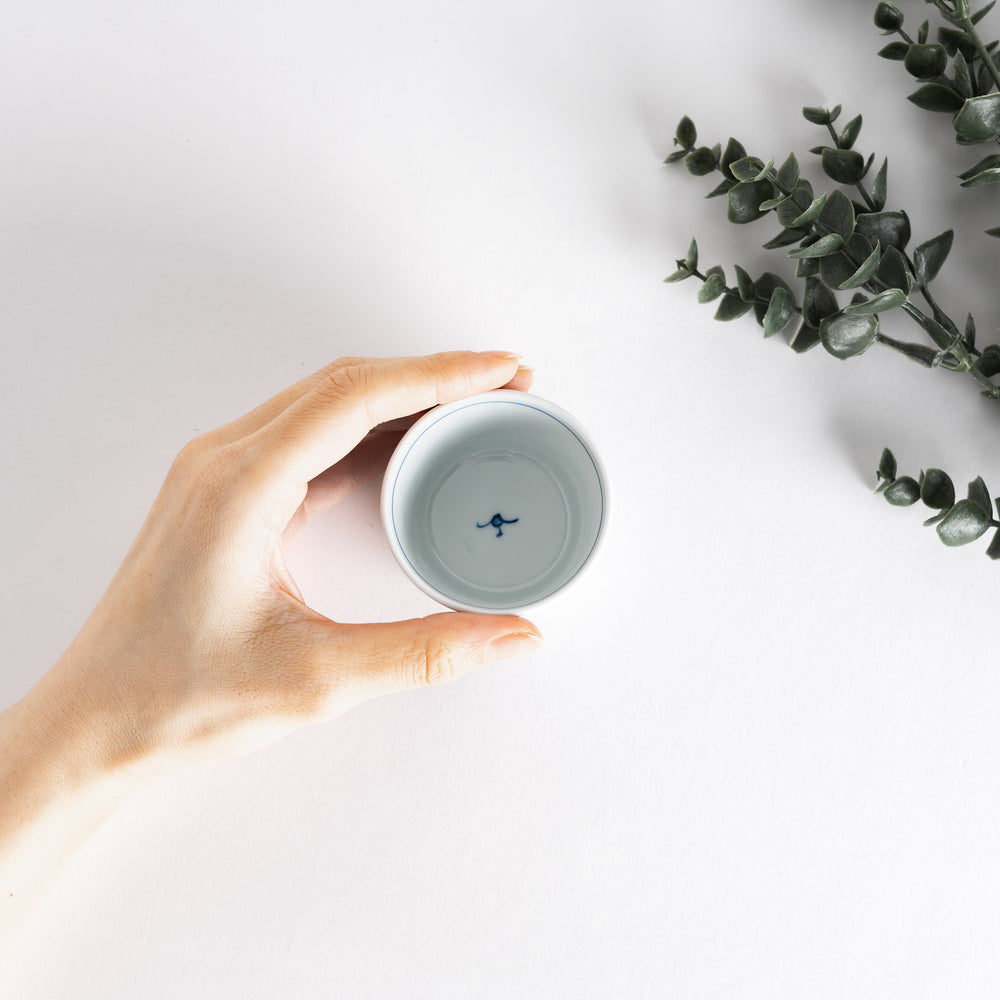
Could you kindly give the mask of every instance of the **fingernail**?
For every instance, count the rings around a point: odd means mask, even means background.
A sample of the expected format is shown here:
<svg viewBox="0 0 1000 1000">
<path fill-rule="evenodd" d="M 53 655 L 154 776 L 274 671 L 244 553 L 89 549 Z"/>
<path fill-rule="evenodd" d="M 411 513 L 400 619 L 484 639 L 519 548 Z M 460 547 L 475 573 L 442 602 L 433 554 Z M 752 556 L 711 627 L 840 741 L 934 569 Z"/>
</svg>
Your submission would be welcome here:
<svg viewBox="0 0 1000 1000">
<path fill-rule="evenodd" d="M 521 355 L 515 353 L 502 351 L 485 351 L 480 352 L 481 356 L 494 360 L 501 361 L 508 363 L 520 362 Z"/>
<path fill-rule="evenodd" d="M 491 642 L 487 649 L 486 658 L 488 662 L 512 658 L 528 654 L 538 650 L 542 644 L 542 638 L 538 633 L 530 632 L 516 632 L 497 638 Z"/>
</svg>

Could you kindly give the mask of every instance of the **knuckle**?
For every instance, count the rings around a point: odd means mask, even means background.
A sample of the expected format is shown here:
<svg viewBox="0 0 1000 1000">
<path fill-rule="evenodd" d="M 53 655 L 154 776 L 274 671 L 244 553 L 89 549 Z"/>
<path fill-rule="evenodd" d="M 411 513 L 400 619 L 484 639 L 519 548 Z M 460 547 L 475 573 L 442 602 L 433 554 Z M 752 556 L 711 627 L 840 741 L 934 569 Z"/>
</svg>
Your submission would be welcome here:
<svg viewBox="0 0 1000 1000">
<path fill-rule="evenodd" d="M 318 387 L 318 391 L 321 395 L 336 399 L 367 394 L 374 382 L 373 371 L 370 365 L 360 363 L 360 359 L 348 359 L 352 362 L 331 367 Z"/>
<path fill-rule="evenodd" d="M 414 651 L 413 666 L 415 686 L 435 686 L 449 683 L 461 673 L 459 659 L 454 650 L 448 643 L 437 637 L 430 637 L 419 645 Z"/>
</svg>

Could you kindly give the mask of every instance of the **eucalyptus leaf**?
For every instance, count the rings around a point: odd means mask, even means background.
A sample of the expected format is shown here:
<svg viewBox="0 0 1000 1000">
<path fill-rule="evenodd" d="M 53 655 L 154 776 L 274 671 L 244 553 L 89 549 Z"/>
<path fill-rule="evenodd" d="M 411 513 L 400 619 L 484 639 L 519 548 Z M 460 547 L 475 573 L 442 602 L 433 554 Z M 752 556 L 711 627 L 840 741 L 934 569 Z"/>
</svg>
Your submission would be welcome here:
<svg viewBox="0 0 1000 1000">
<path fill-rule="evenodd" d="M 680 146 L 687 150 L 691 149 L 695 146 L 697 139 L 697 131 L 694 123 L 691 118 L 685 115 L 680 121 L 676 129 L 675 140 Z"/>
<path fill-rule="evenodd" d="M 713 301 L 725 292 L 725 276 L 717 271 L 712 271 L 707 274 L 706 278 L 698 292 L 697 298 L 699 302 L 704 304 Z"/>
<path fill-rule="evenodd" d="M 791 319 L 795 309 L 795 301 L 791 292 L 785 287 L 779 286 L 773 292 L 763 319 L 764 336 L 769 337 L 781 331 Z"/>
<path fill-rule="evenodd" d="M 936 43 L 910 45 L 904 59 L 904 66 L 910 74 L 921 80 L 932 80 L 944 73 L 947 66 L 948 56 L 943 45 Z"/>
<path fill-rule="evenodd" d="M 687 168 L 693 176 L 702 176 L 712 173 L 716 168 L 718 162 L 714 151 L 707 147 L 700 147 L 688 153 L 684 161 Z"/>
<path fill-rule="evenodd" d="M 939 510 L 949 508 L 955 503 L 956 493 L 952 480 L 942 469 L 930 468 L 923 474 L 921 482 L 920 497 L 926 506 Z"/>
<path fill-rule="evenodd" d="M 916 247 L 913 253 L 914 271 L 914 282 L 919 287 L 925 286 L 936 276 L 951 250 L 954 237 L 954 231 L 950 229 Z"/>
<path fill-rule="evenodd" d="M 993 506 L 988 489 L 982 477 L 978 477 L 968 484 L 968 499 L 976 503 L 986 512 L 991 511 Z"/>
<path fill-rule="evenodd" d="M 895 351 L 926 368 L 932 368 L 939 362 L 940 352 L 926 345 L 908 342 L 902 342 L 880 334 L 877 337 L 878 343 Z"/>
<path fill-rule="evenodd" d="M 986 551 L 987 556 L 995 560 L 1000 558 L 1000 528 L 995 533 Z"/>
<path fill-rule="evenodd" d="M 754 283 L 748 273 L 739 265 L 735 265 L 734 269 L 736 275 L 738 295 L 744 301 L 752 304 L 755 298 L 755 292 Z"/>
<path fill-rule="evenodd" d="M 984 141 L 994 137 L 1000 130 L 1000 93 L 992 93 L 966 99 L 956 116 L 953 123 L 956 133 L 961 137 L 975 141 Z"/>
<path fill-rule="evenodd" d="M 887 177 L 888 163 L 886 157 L 883 162 L 872 183 L 871 193 L 871 197 L 877 211 L 881 211 L 885 207 L 887 196 Z"/>
<path fill-rule="evenodd" d="M 840 283 L 837 287 L 844 290 L 862 286 L 870 280 L 877 270 L 881 259 L 881 247 L 876 245 L 854 273 L 846 280 Z"/>
<path fill-rule="evenodd" d="M 789 259 L 818 258 L 827 256 L 841 249 L 845 244 L 844 240 L 839 234 L 831 233 L 819 239 L 807 246 L 803 246 L 796 250 L 788 251 Z"/>
<path fill-rule="evenodd" d="M 803 321 L 796 332 L 789 341 L 789 346 L 798 354 L 804 353 L 817 345 L 820 341 L 820 337 L 819 330 Z"/>
<path fill-rule="evenodd" d="M 995 167 L 980 172 L 961 182 L 961 186 L 967 188 L 977 187 L 1000 182 L 1000 167 Z"/>
<path fill-rule="evenodd" d="M 970 543 L 980 537 L 989 529 L 991 522 L 989 515 L 978 503 L 970 500 L 960 500 L 941 520 L 936 529 L 941 541 L 950 546 L 958 546 Z"/>
<path fill-rule="evenodd" d="M 752 307 L 752 303 L 744 301 L 739 295 L 727 290 L 723 296 L 714 317 L 718 321 L 732 321 L 746 314 Z"/>
<path fill-rule="evenodd" d="M 867 237 L 871 244 L 880 243 L 884 248 L 893 247 L 903 250 L 909 241 L 911 234 L 910 222 L 905 212 L 899 211 L 880 211 L 872 213 L 858 214 L 856 222 L 856 231 Z"/>
<path fill-rule="evenodd" d="M 731 175 L 731 165 L 747 156 L 746 150 L 742 144 L 734 138 L 730 137 L 724 150 L 720 158 L 720 169 L 727 177 Z"/>
<path fill-rule="evenodd" d="M 818 330 L 823 320 L 839 312 L 839 306 L 835 295 L 822 281 L 814 277 L 806 279 L 806 286 L 803 301 L 803 318 L 806 323 Z"/>
<path fill-rule="evenodd" d="M 891 288 L 895 288 L 909 294 L 913 286 L 913 277 L 905 258 L 893 245 L 884 250 L 877 272 L 878 279 L 885 285 Z"/>
<path fill-rule="evenodd" d="M 850 199 L 841 190 L 834 190 L 830 194 L 817 220 L 820 229 L 840 236 L 846 244 L 855 231 L 856 219 L 854 207 Z"/>
<path fill-rule="evenodd" d="M 895 506 L 910 506 L 918 501 L 920 494 L 920 489 L 918 484 L 912 477 L 904 476 L 896 479 L 887 486 L 883 494 L 887 502 Z"/>
<path fill-rule="evenodd" d="M 761 171 L 765 168 L 764 161 L 754 156 L 747 156 L 734 162 L 729 165 L 729 171 L 738 181 L 747 182 L 752 182 L 760 180 Z"/>
<path fill-rule="evenodd" d="M 878 477 L 889 482 L 895 480 L 898 470 L 897 461 L 892 451 L 886 446 L 881 455 L 877 473 Z"/>
<path fill-rule="evenodd" d="M 814 199 L 806 209 L 793 219 L 790 224 L 790 228 L 806 227 L 816 220 L 822 212 L 828 198 L 828 194 L 824 193 L 817 198 Z M 779 215 L 779 222 L 781 218 Z"/>
<path fill-rule="evenodd" d="M 961 110 L 965 102 L 961 94 L 952 88 L 938 83 L 925 83 L 916 91 L 908 96 L 908 100 L 924 110 L 936 112 L 955 113 Z"/>
<path fill-rule="evenodd" d="M 861 316 L 873 314 L 897 307 L 906 301 L 907 295 L 902 289 L 890 288 L 879 293 L 870 299 L 862 302 L 845 307 L 844 313 L 853 316 Z"/>
<path fill-rule="evenodd" d="M 793 190 L 799 180 L 800 174 L 800 168 L 798 160 L 794 153 L 790 153 L 782 165 L 778 172 L 778 185 L 787 190 Z"/>
<path fill-rule="evenodd" d="M 836 182 L 848 185 L 856 184 L 864 177 L 865 167 L 865 160 L 856 150 L 846 149 L 825 148 L 821 156 L 821 163 L 823 171 Z"/>
<path fill-rule="evenodd" d="M 863 353 L 874 343 L 879 327 L 878 318 L 873 315 L 851 315 L 843 311 L 822 320 L 820 327 L 820 338 L 825 349 L 834 356 L 840 359 L 846 359 Z"/>
<path fill-rule="evenodd" d="M 782 288 L 794 298 L 792 291 L 785 280 L 775 273 L 765 272 L 755 281 L 755 302 L 754 307 L 756 320 L 760 325 L 764 325 L 765 317 L 774 293 L 778 288 Z"/>
<path fill-rule="evenodd" d="M 843 149 L 848 149 L 852 148 L 858 137 L 862 126 L 863 117 L 859 114 L 849 122 L 840 133 L 838 137 L 838 146 Z"/>
<path fill-rule="evenodd" d="M 737 183 L 728 193 L 728 208 L 727 217 L 730 222 L 737 224 L 746 224 L 762 217 L 767 213 L 760 210 L 760 205 L 773 196 L 774 188 L 770 182 L 766 181 Z"/>
<path fill-rule="evenodd" d="M 890 60 L 897 61 L 903 61 L 909 48 L 907 43 L 901 41 L 897 41 L 888 44 L 877 53 L 880 57 Z"/>
</svg>

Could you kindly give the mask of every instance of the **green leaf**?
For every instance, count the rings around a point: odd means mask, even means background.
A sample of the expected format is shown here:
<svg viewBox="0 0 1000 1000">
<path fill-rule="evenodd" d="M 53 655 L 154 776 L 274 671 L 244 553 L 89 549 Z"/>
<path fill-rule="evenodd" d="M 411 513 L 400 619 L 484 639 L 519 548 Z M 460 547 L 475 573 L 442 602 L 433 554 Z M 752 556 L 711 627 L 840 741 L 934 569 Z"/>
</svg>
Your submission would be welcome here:
<svg viewBox="0 0 1000 1000">
<path fill-rule="evenodd" d="M 800 167 L 797 159 L 793 151 L 787 158 L 781 167 L 778 172 L 778 185 L 787 190 L 793 190 L 799 181 L 800 173 Z"/>
<path fill-rule="evenodd" d="M 1000 154 L 992 154 L 977 162 L 975 165 L 958 175 L 961 179 L 967 179 L 985 170 L 1000 167 Z"/>
<path fill-rule="evenodd" d="M 881 0 L 876 7 L 874 15 L 874 22 L 876 26 L 885 31 L 894 31 L 902 25 L 903 21 L 903 14 L 896 5 L 886 0 Z"/>
<path fill-rule="evenodd" d="M 790 224 L 790 228 L 803 228 L 809 225 L 817 219 L 821 213 L 825 205 L 828 198 L 828 194 L 824 192 L 821 196 L 813 200 L 807 208 L 793 219 Z"/>
<path fill-rule="evenodd" d="M 907 294 L 900 289 L 890 288 L 865 301 L 850 305 L 844 309 L 844 313 L 851 316 L 865 316 L 895 308 L 907 300 Z"/>
<path fill-rule="evenodd" d="M 838 146 L 843 149 L 848 149 L 852 148 L 860 132 L 863 120 L 862 115 L 859 114 L 847 124 L 838 136 Z"/>
<path fill-rule="evenodd" d="M 925 111 L 953 113 L 960 111 L 965 101 L 961 94 L 949 87 L 936 83 L 926 83 L 907 98 L 913 103 Z"/>
<path fill-rule="evenodd" d="M 748 273 L 744 269 L 738 265 L 734 265 L 734 269 L 736 274 L 737 286 L 739 297 L 746 302 L 752 304 L 755 299 L 755 291 L 754 284 Z"/>
<path fill-rule="evenodd" d="M 987 378 L 991 378 L 1000 372 L 1000 346 L 992 344 L 986 347 L 982 352 L 980 357 L 975 362 L 974 367 Z"/>
<path fill-rule="evenodd" d="M 968 499 L 978 504 L 983 510 L 987 512 L 991 511 L 993 506 L 990 495 L 985 483 L 981 477 L 978 477 L 968 484 Z"/>
<path fill-rule="evenodd" d="M 829 353 L 838 358 L 844 359 L 861 354 L 874 343 L 879 326 L 877 317 L 873 315 L 850 315 L 843 311 L 821 320 L 820 329 L 820 337 L 824 347 Z"/>
<path fill-rule="evenodd" d="M 796 353 L 804 353 L 817 345 L 820 341 L 820 337 L 818 329 L 803 321 L 800 325 L 797 331 L 790 340 L 789 345 Z"/>
<path fill-rule="evenodd" d="M 885 205 L 887 197 L 887 157 L 882 164 L 872 183 L 871 196 L 877 210 L 881 211 Z"/>
<path fill-rule="evenodd" d="M 913 277 L 905 258 L 893 245 L 884 250 L 882 259 L 877 270 L 878 279 L 890 288 L 900 289 L 908 295 L 913 289 Z"/>
<path fill-rule="evenodd" d="M 848 279 L 840 283 L 837 287 L 843 290 L 862 286 L 872 278 L 878 268 L 881 258 L 881 249 L 877 244 L 869 255 Z"/>
<path fill-rule="evenodd" d="M 716 168 L 718 161 L 714 150 L 708 147 L 700 147 L 689 152 L 685 158 L 685 165 L 690 173 L 695 176 L 704 176 L 713 172 Z"/>
<path fill-rule="evenodd" d="M 885 500 L 895 506 L 910 506 L 918 501 L 920 493 L 920 489 L 918 484 L 912 477 L 904 476 L 894 480 L 888 485 L 884 492 Z"/>
<path fill-rule="evenodd" d="M 962 137 L 974 141 L 984 141 L 994 137 L 1000 130 L 1000 93 L 993 93 L 970 98 L 966 100 L 953 121 L 954 127 L 957 134 Z"/>
<path fill-rule="evenodd" d="M 767 213 L 760 210 L 760 205 L 773 196 L 774 186 L 768 181 L 738 183 L 728 193 L 728 208 L 727 217 L 730 222 L 737 224 L 746 224 L 762 217 Z"/>
<path fill-rule="evenodd" d="M 967 348 L 971 351 L 975 349 L 976 331 L 976 326 L 975 321 L 971 313 L 967 315 L 964 333 L 964 341 Z"/>
<path fill-rule="evenodd" d="M 774 293 L 779 287 L 787 291 L 794 301 L 794 296 L 790 287 L 781 277 L 771 272 L 764 272 L 755 283 L 755 300 L 754 307 L 756 320 L 762 326 L 764 325 L 765 317 Z"/>
<path fill-rule="evenodd" d="M 695 146 L 697 138 L 697 131 L 694 123 L 691 118 L 685 115 L 680 121 L 677 127 L 675 135 L 675 140 L 684 150 L 690 150 Z"/>
<path fill-rule="evenodd" d="M 971 15 L 970 19 L 974 25 L 979 23 L 980 20 L 987 15 L 994 6 L 997 0 L 992 0 L 987 5 Z"/>
<path fill-rule="evenodd" d="M 937 526 L 936 530 L 942 542 L 949 546 L 960 546 L 974 541 L 983 535 L 990 527 L 990 516 L 976 502 L 969 500 L 961 500 L 953 506 Z"/>
<path fill-rule="evenodd" d="M 896 479 L 897 473 L 897 461 L 892 451 L 886 446 L 881 455 L 877 473 L 877 478 L 890 482 Z"/>
<path fill-rule="evenodd" d="M 933 509 L 943 510 L 952 506 L 955 502 L 956 494 L 952 480 L 942 469 L 930 468 L 923 474 L 921 482 L 920 496 L 925 505 Z"/>
<path fill-rule="evenodd" d="M 815 107 L 804 107 L 802 110 L 803 117 L 813 124 L 823 126 L 831 123 L 832 120 L 830 112 L 826 109 Z"/>
<path fill-rule="evenodd" d="M 915 44 L 910 46 L 904 58 L 904 64 L 907 71 L 915 77 L 921 80 L 932 80 L 944 73 L 947 66 L 947 54 L 943 45 L 936 43 L 929 44 Z"/>
<path fill-rule="evenodd" d="M 775 237 L 769 241 L 763 244 L 763 248 L 768 250 L 786 247 L 799 242 L 806 237 L 810 235 L 807 230 L 801 229 L 785 229 Z"/>
<path fill-rule="evenodd" d="M 714 317 L 718 321 L 732 321 L 742 316 L 752 308 L 752 303 L 747 302 L 731 291 L 727 291 L 723 296 Z"/>
<path fill-rule="evenodd" d="M 824 319 L 835 314 L 839 311 L 839 306 L 835 295 L 822 281 L 814 277 L 808 277 L 806 281 L 803 303 L 803 319 L 810 326 L 818 330 Z"/>
<path fill-rule="evenodd" d="M 712 270 L 706 276 L 706 278 L 698 292 L 697 298 L 700 303 L 708 303 L 719 297 L 725 290 L 725 280 L 724 275 L 717 271 Z"/>
<path fill-rule="evenodd" d="M 844 149 L 825 148 L 821 156 L 822 169 L 830 178 L 839 183 L 847 185 L 857 184 L 864 177 L 865 165 L 864 158 L 856 150 Z"/>
<path fill-rule="evenodd" d="M 954 75 L 953 82 L 957 91 L 965 98 L 973 97 L 973 83 L 966 57 L 959 51 L 954 54 L 953 65 Z"/>
<path fill-rule="evenodd" d="M 774 290 L 763 319 L 764 338 L 769 337 L 781 331 L 787 324 L 793 315 L 795 307 L 795 301 L 793 295 L 787 288 L 779 286 Z"/>
<path fill-rule="evenodd" d="M 738 181 L 749 182 L 757 181 L 761 179 L 761 173 L 765 168 L 764 161 L 754 156 L 746 156 L 734 162 L 729 165 L 729 171 Z"/>
<path fill-rule="evenodd" d="M 1000 558 L 1000 528 L 995 533 L 986 551 L 986 555 L 994 560 Z"/>
<path fill-rule="evenodd" d="M 977 187 L 1000 182 L 1000 167 L 995 167 L 975 174 L 961 182 L 961 186 L 967 188 Z"/>
<path fill-rule="evenodd" d="M 888 44 L 876 54 L 881 57 L 889 60 L 898 61 L 903 61 L 909 48 L 907 43 L 900 41 L 896 41 Z"/>
<path fill-rule="evenodd" d="M 841 249 L 845 244 L 843 238 L 837 234 L 832 233 L 818 239 L 809 245 L 801 247 L 797 250 L 789 251 L 787 255 L 790 259 L 808 259 L 824 257 Z"/>
<path fill-rule="evenodd" d="M 842 191 L 834 190 L 830 195 L 818 219 L 818 224 L 820 228 L 841 236 L 845 243 L 849 240 L 855 231 L 856 221 L 855 211 L 852 202 Z"/>
<path fill-rule="evenodd" d="M 893 247 L 903 251 L 910 238 L 911 232 L 909 220 L 905 212 L 899 211 L 878 211 L 880 212 L 858 214 L 856 222 L 856 231 L 865 236 L 873 246 L 879 242 L 884 248 Z"/>
<path fill-rule="evenodd" d="M 984 231 L 986 235 L 996 238 L 1000 238 L 1000 227 L 996 227 Z"/>
<path fill-rule="evenodd" d="M 728 177 L 731 173 L 730 168 L 733 163 L 747 156 L 746 150 L 740 142 L 734 138 L 730 137 L 720 160 L 720 170 Z"/>
<path fill-rule="evenodd" d="M 698 260 L 698 249 L 696 239 L 692 238 L 690 242 L 684 263 L 687 268 L 692 271 L 697 270 Z"/>
<path fill-rule="evenodd" d="M 919 287 L 925 286 L 938 274 L 952 247 L 954 235 L 953 230 L 949 229 L 938 236 L 921 244 L 915 248 L 913 255 L 915 284 Z"/>
<path fill-rule="evenodd" d="M 675 283 L 684 280 L 693 276 L 692 272 L 685 265 L 683 261 L 677 261 L 678 269 L 663 280 L 667 283 Z"/>
</svg>

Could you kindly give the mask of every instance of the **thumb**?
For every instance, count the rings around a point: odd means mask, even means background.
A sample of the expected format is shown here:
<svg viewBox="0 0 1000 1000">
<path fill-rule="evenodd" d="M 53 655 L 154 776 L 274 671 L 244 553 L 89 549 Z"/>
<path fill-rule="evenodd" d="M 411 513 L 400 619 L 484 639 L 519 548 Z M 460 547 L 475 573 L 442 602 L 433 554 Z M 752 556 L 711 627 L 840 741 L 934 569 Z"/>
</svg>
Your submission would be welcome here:
<svg viewBox="0 0 1000 1000">
<path fill-rule="evenodd" d="M 526 619 L 510 616 L 450 612 L 436 614 L 423 618 L 383 624 L 343 624 L 338 626 L 334 657 L 340 683 L 355 689 L 362 698 L 403 690 L 449 682 L 487 663 L 533 652 L 541 646 L 542 638 L 536 627 Z"/>
</svg>

